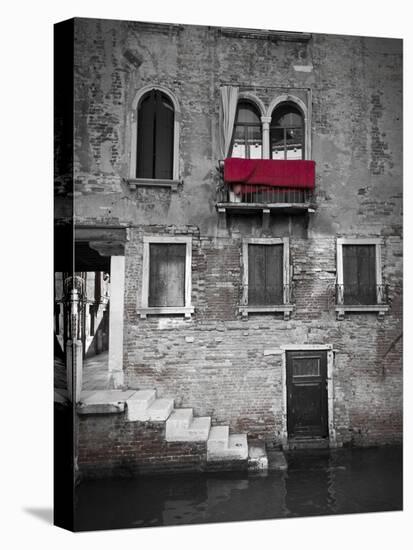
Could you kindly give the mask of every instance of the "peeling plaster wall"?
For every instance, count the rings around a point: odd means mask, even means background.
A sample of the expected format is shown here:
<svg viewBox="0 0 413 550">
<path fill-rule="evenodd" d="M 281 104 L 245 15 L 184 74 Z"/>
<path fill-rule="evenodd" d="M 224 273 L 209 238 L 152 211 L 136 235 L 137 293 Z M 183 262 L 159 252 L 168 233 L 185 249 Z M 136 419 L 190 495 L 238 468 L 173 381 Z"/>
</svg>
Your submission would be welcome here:
<svg viewBox="0 0 413 550">
<path fill-rule="evenodd" d="M 264 349 L 286 344 L 332 344 L 336 350 L 334 369 L 334 412 L 338 443 L 367 444 L 400 441 L 402 382 L 401 373 L 402 209 L 402 46 L 399 40 L 313 34 L 308 43 L 251 37 L 210 27 L 144 24 L 135 22 L 76 19 L 75 32 L 75 212 L 77 223 L 133 225 L 126 253 L 124 369 L 129 387 L 158 387 L 159 394 L 177 398 L 177 404 L 194 407 L 196 414 L 211 414 L 216 422 L 230 422 L 233 429 L 243 429 L 272 443 L 279 438 L 281 401 L 280 358 L 263 355 Z M 259 217 L 231 218 L 228 237 L 217 238 L 216 196 L 218 153 L 219 85 L 237 84 L 254 92 L 267 108 L 275 95 L 294 89 L 304 101 L 310 89 L 312 100 L 312 157 L 316 162 L 316 212 L 306 221 L 299 217 L 271 218 L 271 236 L 290 236 L 296 309 L 290 322 L 271 316 L 253 316 L 241 322 L 236 308 L 239 302 L 241 237 L 261 235 Z M 139 188 L 133 192 L 125 182 L 129 175 L 132 103 L 138 89 L 150 84 L 166 87 L 176 95 L 181 107 L 179 165 L 181 184 L 176 193 L 168 189 Z M 193 235 L 193 304 L 197 310 L 192 320 L 157 318 L 139 319 L 136 310 L 141 281 L 142 236 L 144 232 L 174 232 L 177 226 Z M 381 323 L 374 314 L 351 315 L 343 321 L 336 321 L 334 312 L 335 246 L 337 236 L 383 236 L 383 278 L 390 288 L 390 311 Z"/>
</svg>

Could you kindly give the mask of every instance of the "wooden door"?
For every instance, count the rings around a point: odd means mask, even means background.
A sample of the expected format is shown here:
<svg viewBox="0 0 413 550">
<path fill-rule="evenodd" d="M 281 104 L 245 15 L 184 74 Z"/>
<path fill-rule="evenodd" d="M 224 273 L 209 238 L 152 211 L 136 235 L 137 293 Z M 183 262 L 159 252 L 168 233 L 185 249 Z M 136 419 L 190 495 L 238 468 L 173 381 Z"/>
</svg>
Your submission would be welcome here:
<svg viewBox="0 0 413 550">
<path fill-rule="evenodd" d="M 292 351 L 287 353 L 287 428 L 289 437 L 305 436 L 324 437 L 328 435 L 327 381 L 327 351 Z"/>
</svg>

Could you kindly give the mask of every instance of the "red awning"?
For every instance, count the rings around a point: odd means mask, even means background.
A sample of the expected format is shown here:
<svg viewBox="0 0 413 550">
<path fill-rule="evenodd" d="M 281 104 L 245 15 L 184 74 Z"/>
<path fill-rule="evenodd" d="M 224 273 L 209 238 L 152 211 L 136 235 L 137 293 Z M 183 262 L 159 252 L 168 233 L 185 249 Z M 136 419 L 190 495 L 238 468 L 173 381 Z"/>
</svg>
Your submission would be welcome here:
<svg viewBox="0 0 413 550">
<path fill-rule="evenodd" d="M 281 160 L 257 159 L 227 158 L 224 162 L 224 181 L 230 185 L 245 184 L 249 186 L 262 185 L 273 187 L 277 187 L 299 189 L 314 189 L 315 183 L 315 161 L 305 160 Z"/>
</svg>

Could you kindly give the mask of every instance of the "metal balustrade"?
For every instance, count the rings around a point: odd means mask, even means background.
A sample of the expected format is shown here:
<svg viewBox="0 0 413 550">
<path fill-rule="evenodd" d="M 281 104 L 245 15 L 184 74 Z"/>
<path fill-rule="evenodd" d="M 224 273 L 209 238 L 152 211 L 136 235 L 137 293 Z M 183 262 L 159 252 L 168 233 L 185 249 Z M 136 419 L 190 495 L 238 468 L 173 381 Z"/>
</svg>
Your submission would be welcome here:
<svg viewBox="0 0 413 550">
<path fill-rule="evenodd" d="M 312 190 L 304 189 L 283 188 L 261 185 L 242 185 L 236 187 L 237 193 L 233 191 L 232 187 L 224 183 L 218 192 L 217 201 L 221 203 L 254 204 L 305 204 L 314 202 L 314 194 Z"/>
</svg>

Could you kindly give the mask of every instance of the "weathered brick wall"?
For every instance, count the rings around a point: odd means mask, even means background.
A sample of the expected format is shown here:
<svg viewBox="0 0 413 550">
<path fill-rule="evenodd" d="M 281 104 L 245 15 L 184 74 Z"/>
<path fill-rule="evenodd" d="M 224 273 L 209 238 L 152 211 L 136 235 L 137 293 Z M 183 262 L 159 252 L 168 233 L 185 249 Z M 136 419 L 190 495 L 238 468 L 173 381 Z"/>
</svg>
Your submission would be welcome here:
<svg viewBox="0 0 413 550">
<path fill-rule="evenodd" d="M 390 285 L 391 310 L 381 322 L 374 313 L 348 314 L 344 321 L 337 321 L 334 309 L 335 257 L 335 238 L 294 240 L 291 244 L 295 311 L 290 321 L 284 321 L 282 314 L 249 315 L 248 320 L 241 320 L 238 310 L 241 293 L 241 238 L 205 239 L 193 231 L 193 256 L 192 273 L 194 314 L 193 319 L 152 317 L 140 319 L 137 310 L 141 294 L 142 260 L 142 228 L 131 230 L 126 257 L 126 308 L 124 364 L 127 385 L 134 389 L 156 388 L 159 395 L 174 398 L 176 406 L 193 407 L 196 415 L 210 415 L 216 424 L 229 423 L 233 431 L 247 431 L 250 435 L 264 438 L 269 443 L 279 443 L 282 426 L 282 364 L 280 355 L 265 356 L 263 351 L 293 344 L 331 344 L 336 353 L 333 373 L 334 383 L 334 414 L 338 442 L 365 444 L 399 441 L 401 433 L 401 404 L 400 291 L 393 276 L 396 266 L 394 240 L 384 245 L 384 278 Z M 152 227 L 146 233 L 185 231 L 183 228 Z"/>
<path fill-rule="evenodd" d="M 215 28 L 141 24 L 132 22 L 76 20 L 75 174 L 76 178 L 75 212 L 77 221 L 90 224 L 117 223 L 132 225 L 126 256 L 124 366 L 127 384 L 133 388 L 156 387 L 160 396 L 174 397 L 177 405 L 193 407 L 196 415 L 211 414 L 215 423 L 230 423 L 231 427 L 276 442 L 281 430 L 282 368 L 280 355 L 264 355 L 264 350 L 291 344 L 330 344 L 336 350 L 334 368 L 334 416 L 338 442 L 363 444 L 386 443 L 401 439 L 401 330 L 402 230 L 401 41 L 356 37 L 313 35 L 309 42 L 289 42 L 232 35 Z M 236 311 L 240 300 L 242 236 L 260 236 L 260 216 L 228 219 L 229 235 L 217 237 L 216 188 L 217 183 L 219 86 L 226 82 L 254 92 L 266 107 L 281 90 L 294 89 L 297 96 L 311 89 L 312 158 L 316 161 L 316 212 L 306 221 L 299 217 L 271 218 L 270 236 L 289 236 L 296 310 L 289 322 L 279 315 L 252 315 L 244 322 Z M 180 177 L 184 181 L 176 193 L 166 189 L 139 189 L 132 192 L 125 181 L 129 174 L 132 104 L 136 91 L 148 84 L 161 85 L 171 90 L 180 101 Z M 149 317 L 142 321 L 135 310 L 141 293 L 143 233 L 193 234 L 193 301 L 196 311 L 192 319 Z M 343 322 L 335 320 L 334 289 L 336 273 L 336 237 L 383 237 L 383 281 L 389 285 L 390 311 L 381 322 L 374 314 L 348 314 Z"/>
<path fill-rule="evenodd" d="M 317 162 L 317 213 L 312 223 L 312 232 L 325 234 L 358 231 L 364 234 L 378 229 L 377 224 L 389 226 L 396 224 L 400 233 L 402 154 L 400 124 L 402 114 L 401 41 L 393 40 L 314 34 L 309 42 L 289 42 L 224 35 L 219 29 L 189 26 L 149 25 L 131 22 L 86 20 L 78 19 L 75 26 L 75 153 L 76 215 L 80 221 L 90 218 L 137 223 L 197 223 L 202 233 L 215 234 L 217 224 L 214 207 L 218 160 L 220 156 L 218 143 L 219 87 L 222 83 L 239 84 L 242 90 L 253 92 L 267 108 L 274 97 L 291 89 L 298 98 L 311 89 L 312 121 L 312 158 Z M 132 102 L 138 90 L 147 84 L 161 85 L 171 90 L 181 103 L 179 172 L 184 185 L 177 194 L 166 190 L 130 190 L 123 180 L 129 176 Z M 306 72 L 298 70 L 300 66 L 309 67 Z"/>
<path fill-rule="evenodd" d="M 77 465 L 81 476 L 89 478 L 97 477 L 126 476 L 164 472 L 200 470 L 204 468 L 206 457 L 206 443 L 169 443 L 165 441 L 165 422 L 126 422 L 123 414 L 90 415 L 79 417 L 77 425 L 78 451 Z"/>
</svg>

